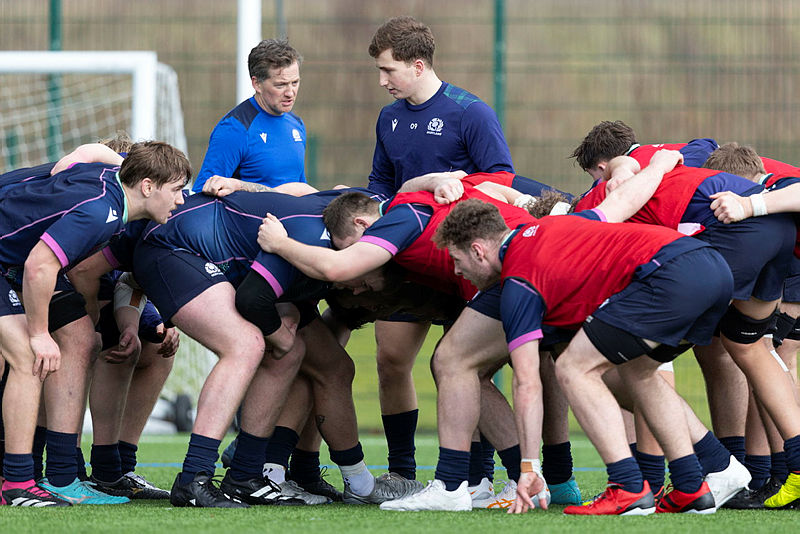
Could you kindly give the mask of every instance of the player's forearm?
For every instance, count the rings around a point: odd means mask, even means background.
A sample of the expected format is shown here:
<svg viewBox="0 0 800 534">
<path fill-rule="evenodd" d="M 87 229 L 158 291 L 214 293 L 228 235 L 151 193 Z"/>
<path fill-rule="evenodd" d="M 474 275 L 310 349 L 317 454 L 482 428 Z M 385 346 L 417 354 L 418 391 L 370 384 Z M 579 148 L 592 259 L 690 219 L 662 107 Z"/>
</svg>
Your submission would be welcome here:
<svg viewBox="0 0 800 534">
<path fill-rule="evenodd" d="M 49 305 L 55 286 L 58 269 L 54 269 L 48 264 L 37 265 L 33 262 L 26 262 L 23 278 L 23 296 L 27 322 L 28 334 L 32 336 L 48 334 L 49 316 Z"/>
<path fill-rule="evenodd" d="M 433 192 L 437 186 L 448 180 L 463 178 L 466 174 L 464 171 L 458 170 L 457 171 L 437 172 L 430 173 L 413 178 L 407 181 L 399 188 L 398 193 L 417 191 L 426 191 Z"/>
<path fill-rule="evenodd" d="M 273 245 L 273 252 L 281 256 L 307 276 L 318 280 L 336 282 L 347 281 L 359 275 L 354 275 L 348 270 L 350 266 L 339 258 L 339 252 L 323 247 L 307 245 L 286 237 Z"/>
<path fill-rule="evenodd" d="M 541 381 L 539 373 L 538 348 L 538 343 L 528 343 L 512 351 L 512 361 L 515 365 L 512 383 L 515 416 L 522 455 L 523 458 L 538 458 L 541 442 L 543 414 L 543 399 Z"/>
<path fill-rule="evenodd" d="M 521 453 L 523 458 L 536 458 L 540 449 L 543 417 L 542 410 L 542 400 L 541 383 L 537 384 L 529 382 L 523 383 L 513 380 L 513 396 L 515 416 L 520 444 Z"/>
<path fill-rule="evenodd" d="M 768 213 L 796 212 L 800 212 L 800 183 L 796 183 L 781 189 L 767 192 L 762 195 Z"/>
</svg>

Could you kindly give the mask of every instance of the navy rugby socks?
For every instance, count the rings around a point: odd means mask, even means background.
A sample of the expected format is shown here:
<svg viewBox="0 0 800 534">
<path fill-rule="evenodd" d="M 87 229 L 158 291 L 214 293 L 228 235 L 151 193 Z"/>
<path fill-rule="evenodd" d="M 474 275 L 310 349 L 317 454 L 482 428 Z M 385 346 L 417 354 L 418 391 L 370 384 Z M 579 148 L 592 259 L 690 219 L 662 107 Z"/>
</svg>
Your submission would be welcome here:
<svg viewBox="0 0 800 534">
<path fill-rule="evenodd" d="M 573 470 L 573 464 L 571 452 L 571 443 L 568 441 L 562 443 L 547 445 L 546 443 L 542 448 L 542 474 L 549 485 L 565 483 L 571 478 Z"/>
<path fill-rule="evenodd" d="M 383 424 L 388 448 L 388 461 L 389 471 L 396 473 L 408 479 L 416 479 L 415 448 L 414 439 L 418 418 L 418 409 L 407 412 L 389 415 L 382 415 Z"/>
<path fill-rule="evenodd" d="M 457 489 L 463 481 L 468 480 L 469 476 L 469 471 L 470 453 L 466 451 L 461 451 L 439 447 L 439 458 L 435 472 L 435 479 L 442 481 L 445 485 L 446 491 L 453 491 Z"/>
<path fill-rule="evenodd" d="M 216 439 L 192 433 L 190 438 L 190 442 L 180 475 L 180 484 L 184 485 L 192 482 L 196 473 L 203 472 L 210 476 L 214 476 L 219 447 L 222 441 Z"/>
</svg>

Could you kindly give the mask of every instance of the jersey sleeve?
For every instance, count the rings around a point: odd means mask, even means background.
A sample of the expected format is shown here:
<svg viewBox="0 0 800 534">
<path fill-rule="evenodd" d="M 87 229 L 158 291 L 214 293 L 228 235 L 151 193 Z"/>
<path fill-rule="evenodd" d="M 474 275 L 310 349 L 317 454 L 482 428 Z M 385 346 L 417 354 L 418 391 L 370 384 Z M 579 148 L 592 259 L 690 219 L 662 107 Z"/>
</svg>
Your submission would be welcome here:
<svg viewBox="0 0 800 534">
<path fill-rule="evenodd" d="M 258 254 L 251 265 L 251 269 L 255 271 L 269 283 L 275 293 L 276 298 L 280 298 L 287 290 L 297 277 L 299 272 L 288 262 L 276 254 L 267 253 L 261 250 Z"/>
<path fill-rule="evenodd" d="M 545 310 L 545 304 L 538 292 L 526 281 L 516 278 L 506 278 L 503 283 L 501 298 L 501 316 L 509 352 L 530 341 L 537 340 L 543 338 L 542 325 Z"/>
<path fill-rule="evenodd" d="M 119 216 L 115 214 L 114 220 L 108 221 L 115 212 L 106 202 L 95 201 L 84 204 L 73 210 L 68 212 L 53 224 L 42 234 L 41 239 L 56 255 L 62 267 L 74 264 L 88 256 L 91 252 L 109 241 L 121 228 Z"/>
<path fill-rule="evenodd" d="M 484 102 L 476 101 L 468 106 L 463 115 L 461 124 L 462 134 L 468 153 L 480 172 L 496 172 L 501 171 L 514 172 L 510 151 L 495 112 Z"/>
<path fill-rule="evenodd" d="M 607 222 L 607 219 L 605 215 L 601 210 L 596 208 L 593 208 L 569 214 L 571 216 L 579 217 L 584 218 L 590 220 L 602 222 Z"/>
<path fill-rule="evenodd" d="M 216 175 L 227 177 L 233 177 L 243 158 L 247 144 L 247 132 L 239 121 L 231 117 L 223 119 L 212 131 L 207 150 L 200 170 L 192 187 L 194 193 L 202 191 L 203 186 L 209 177 Z"/>
<path fill-rule="evenodd" d="M 386 198 L 393 196 L 397 191 L 395 171 L 383 145 L 380 126 L 383 116 L 382 111 L 376 124 L 376 144 L 373 159 L 372 169 L 369 175 L 368 189 L 372 192 L 376 193 Z"/>
<path fill-rule="evenodd" d="M 430 218 L 432 211 L 430 207 L 416 204 L 401 204 L 394 207 L 367 229 L 359 241 L 370 243 L 385 249 L 393 256 L 409 247 L 413 242 L 421 236 Z"/>
<path fill-rule="evenodd" d="M 712 152 L 716 150 L 719 146 L 715 139 L 705 138 L 692 140 L 679 150 L 683 154 L 684 158 L 683 164 L 689 167 L 702 167 Z"/>
</svg>

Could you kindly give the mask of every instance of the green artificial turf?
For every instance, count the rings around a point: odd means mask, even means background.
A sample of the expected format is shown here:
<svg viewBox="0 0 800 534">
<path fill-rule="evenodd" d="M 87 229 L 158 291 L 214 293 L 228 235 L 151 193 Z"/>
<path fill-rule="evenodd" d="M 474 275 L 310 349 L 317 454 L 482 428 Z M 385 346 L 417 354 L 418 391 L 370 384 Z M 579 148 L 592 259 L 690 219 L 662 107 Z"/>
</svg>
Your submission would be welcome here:
<svg viewBox="0 0 800 534">
<path fill-rule="evenodd" d="M 4 534 L 80 532 L 98 532 L 146 534 L 166 532 L 173 534 L 184 533 L 223 532 L 231 534 L 258 533 L 295 533 L 318 532 L 326 534 L 448 532 L 468 533 L 511 532 L 577 532 L 584 534 L 623 531 L 672 534 L 686 532 L 722 533 L 737 532 L 795 532 L 800 512 L 722 510 L 712 516 L 674 515 L 639 517 L 575 517 L 562 515 L 560 505 L 546 511 L 536 510 L 522 516 L 510 516 L 500 510 L 479 510 L 459 513 L 429 512 L 406 513 L 380 511 L 377 506 L 329 505 L 310 507 L 260 507 L 245 510 L 177 509 L 162 501 L 136 501 L 125 505 L 92 507 L 82 506 L 65 509 L 28 509 L 0 507 L 0 532 Z M 188 440 L 188 435 L 145 436 L 140 444 L 139 455 L 140 467 L 136 470 L 162 487 L 170 486 L 182 460 Z M 577 479 L 585 496 L 590 496 L 603 490 L 605 478 L 599 457 L 584 437 L 576 436 L 573 443 Z M 420 466 L 419 478 L 425 480 L 432 477 L 437 451 L 436 437 L 428 434 L 417 437 L 417 459 Z M 381 437 L 370 435 L 363 437 L 366 460 L 378 474 L 385 465 L 386 448 Z M 327 480 L 341 488 L 341 478 L 336 468 L 330 468 Z M 497 481 L 505 478 L 504 470 L 497 468 Z M 322 463 L 329 463 L 327 452 L 322 450 Z"/>
</svg>

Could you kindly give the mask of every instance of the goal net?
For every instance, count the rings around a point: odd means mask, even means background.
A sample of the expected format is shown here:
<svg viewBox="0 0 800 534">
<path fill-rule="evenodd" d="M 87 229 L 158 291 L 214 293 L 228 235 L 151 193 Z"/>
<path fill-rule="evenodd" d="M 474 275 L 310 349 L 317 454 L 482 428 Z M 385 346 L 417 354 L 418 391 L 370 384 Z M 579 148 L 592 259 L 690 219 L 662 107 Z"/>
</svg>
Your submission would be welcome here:
<svg viewBox="0 0 800 534">
<path fill-rule="evenodd" d="M 93 52 L 12 52 L 0 52 L 0 173 L 56 160 L 79 145 L 112 136 L 121 131 L 128 133 L 133 140 L 157 139 L 169 143 L 187 153 L 187 148 L 177 75 L 171 67 L 158 62 L 156 54 L 150 51 Z M 162 394 L 172 406 L 172 416 L 187 422 L 187 398 L 195 405 L 204 380 L 217 360 L 215 356 L 184 334 L 173 370 Z"/>
<path fill-rule="evenodd" d="M 171 67 L 158 62 L 155 52 L 13 52 L 0 52 L 0 172 L 55 160 L 81 144 L 112 136 L 119 131 L 127 132 L 134 140 L 155 139 L 165 141 L 186 152 L 187 148 L 177 75 Z"/>
</svg>

